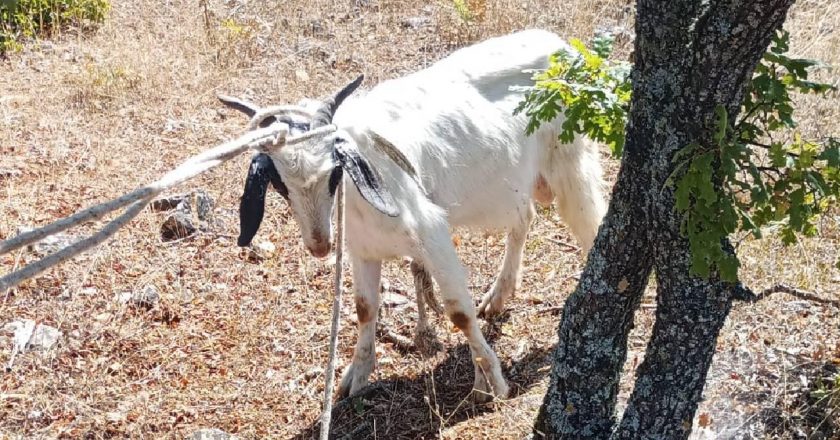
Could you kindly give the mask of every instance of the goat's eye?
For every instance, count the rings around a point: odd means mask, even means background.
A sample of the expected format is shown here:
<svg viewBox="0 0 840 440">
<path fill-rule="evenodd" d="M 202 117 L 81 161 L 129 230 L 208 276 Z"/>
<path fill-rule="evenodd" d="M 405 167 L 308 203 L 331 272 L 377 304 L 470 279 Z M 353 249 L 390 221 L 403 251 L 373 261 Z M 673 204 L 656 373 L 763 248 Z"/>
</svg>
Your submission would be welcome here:
<svg viewBox="0 0 840 440">
<path fill-rule="evenodd" d="M 335 194 L 338 184 L 342 178 L 343 172 L 342 168 L 340 166 L 336 166 L 333 170 L 330 176 L 329 185 L 329 192 L 332 197 Z"/>
</svg>

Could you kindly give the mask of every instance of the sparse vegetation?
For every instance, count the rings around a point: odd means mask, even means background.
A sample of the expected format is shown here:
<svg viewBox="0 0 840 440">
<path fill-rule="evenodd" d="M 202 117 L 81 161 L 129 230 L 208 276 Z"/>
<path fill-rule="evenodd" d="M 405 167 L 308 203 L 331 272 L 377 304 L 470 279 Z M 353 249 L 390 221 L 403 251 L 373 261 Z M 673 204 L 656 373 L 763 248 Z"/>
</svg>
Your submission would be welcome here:
<svg viewBox="0 0 840 440">
<path fill-rule="evenodd" d="M 102 64 L 87 63 L 80 74 L 71 81 L 76 88 L 75 103 L 81 107 L 100 107 L 106 105 L 116 99 L 125 97 L 138 87 L 142 79 L 132 69 L 118 64 Z"/>
<path fill-rule="evenodd" d="M 56 32 L 69 25 L 83 27 L 91 23 L 100 23 L 105 19 L 110 7 L 110 0 L 2 0 L 0 4 L 0 53 L 21 48 L 24 40 L 39 36 L 47 36 Z"/>
</svg>

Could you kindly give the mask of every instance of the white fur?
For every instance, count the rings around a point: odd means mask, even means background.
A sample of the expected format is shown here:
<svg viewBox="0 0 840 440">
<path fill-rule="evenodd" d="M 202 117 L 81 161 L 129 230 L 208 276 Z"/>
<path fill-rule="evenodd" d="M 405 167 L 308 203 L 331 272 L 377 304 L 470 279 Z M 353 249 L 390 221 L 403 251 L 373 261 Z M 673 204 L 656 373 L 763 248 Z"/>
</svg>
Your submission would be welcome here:
<svg viewBox="0 0 840 440">
<path fill-rule="evenodd" d="M 375 167 L 400 210 L 399 217 L 384 216 L 365 201 L 346 175 L 346 238 L 352 259 L 356 297 L 372 318 L 361 323 L 353 362 L 342 379 L 342 391 L 354 393 L 366 384 L 374 365 L 374 339 L 381 260 L 407 256 L 419 261 L 439 284 L 447 315 L 460 319 L 476 365 L 475 388 L 480 392 L 504 396 L 508 391 L 496 356 L 481 334 L 464 272 L 451 241 L 450 228 L 459 226 L 509 231 L 501 272 L 479 307 L 487 314 L 499 313 L 517 285 L 524 243 L 533 215 L 533 190 L 539 175 L 546 180 L 560 212 L 586 252 L 590 248 L 605 210 L 601 172 L 596 146 L 580 136 L 571 146 L 557 143 L 560 120 L 544 125 L 531 136 L 524 135 L 528 117 L 512 113 L 524 96 L 510 87 L 532 85 L 530 75 L 522 70 L 546 68 L 548 55 L 567 44 L 555 34 L 539 30 L 530 30 L 488 40 L 460 50 L 422 71 L 381 83 L 364 96 L 352 97 L 339 107 L 333 121 L 340 131 L 315 144 L 285 148 L 272 156 L 279 172 L 288 186 L 294 214 L 301 225 L 304 243 L 311 249 L 320 246 L 312 236 L 331 238 L 328 218 L 332 203 L 325 185 L 333 165 L 329 147 L 337 137 L 353 141 L 363 156 Z M 406 172 L 373 145 L 372 132 L 388 140 L 402 152 L 418 172 L 422 187 Z"/>
</svg>

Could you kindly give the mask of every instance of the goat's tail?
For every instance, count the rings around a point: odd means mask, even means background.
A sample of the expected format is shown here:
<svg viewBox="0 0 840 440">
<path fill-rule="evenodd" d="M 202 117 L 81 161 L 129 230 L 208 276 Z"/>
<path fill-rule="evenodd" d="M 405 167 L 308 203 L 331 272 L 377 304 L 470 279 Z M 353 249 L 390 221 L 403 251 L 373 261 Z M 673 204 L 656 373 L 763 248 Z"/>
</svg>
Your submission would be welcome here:
<svg viewBox="0 0 840 440">
<path fill-rule="evenodd" d="M 545 152 L 546 156 L 541 162 L 540 174 L 535 182 L 534 197 L 540 203 L 546 205 L 553 199 L 561 216 L 579 242 L 586 255 L 593 243 L 602 219 L 606 211 L 606 203 L 604 193 L 603 171 L 600 163 L 597 143 L 578 135 L 572 144 L 561 144 L 559 140 L 550 143 Z"/>
</svg>

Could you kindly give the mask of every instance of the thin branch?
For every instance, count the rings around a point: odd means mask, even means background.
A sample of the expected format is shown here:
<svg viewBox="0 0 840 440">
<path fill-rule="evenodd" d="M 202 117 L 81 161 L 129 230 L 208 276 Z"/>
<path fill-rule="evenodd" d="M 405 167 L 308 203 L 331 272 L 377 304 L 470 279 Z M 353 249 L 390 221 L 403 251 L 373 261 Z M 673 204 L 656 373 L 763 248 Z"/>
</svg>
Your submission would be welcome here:
<svg viewBox="0 0 840 440">
<path fill-rule="evenodd" d="M 736 127 L 746 122 L 747 119 L 757 110 L 765 106 L 770 103 L 766 101 L 762 101 L 757 103 L 742 116 L 739 122 L 735 125 Z"/>
<path fill-rule="evenodd" d="M 772 148 L 772 146 L 767 144 L 760 143 L 752 140 L 748 140 L 742 139 L 740 141 L 748 145 L 750 145 L 762 148 L 768 150 Z M 799 157 L 799 154 L 791 152 L 785 152 L 786 155 L 793 157 Z"/>
<path fill-rule="evenodd" d="M 785 293 L 801 299 L 823 304 L 831 305 L 836 307 L 840 307 L 840 300 L 825 298 L 815 293 L 800 289 L 784 284 L 778 284 L 765 289 L 757 294 L 745 289 L 744 293 L 737 298 L 753 303 L 764 299 L 775 293 Z"/>
<path fill-rule="evenodd" d="M 409 338 L 398 333 L 385 324 L 380 322 L 377 327 L 376 333 L 382 340 L 393 343 L 398 349 L 405 351 L 412 351 L 416 349 L 414 342 Z"/>
<path fill-rule="evenodd" d="M 576 251 L 580 250 L 580 247 L 576 246 L 575 244 L 569 243 L 564 241 L 551 238 L 543 238 L 546 240 L 555 244 L 569 248 L 570 251 Z"/>
<path fill-rule="evenodd" d="M 752 140 L 740 139 L 746 144 L 751 145 L 759 147 L 766 149 L 769 149 L 773 146 L 766 144 L 760 143 Z"/>
<path fill-rule="evenodd" d="M 772 172 L 776 174 L 776 176 L 781 176 L 782 172 L 777 168 L 773 167 L 771 167 L 760 166 L 756 169 L 763 172 L 768 173 Z"/>
<path fill-rule="evenodd" d="M 332 413 L 333 390 L 335 374 L 338 334 L 340 322 L 343 264 L 342 266 L 344 230 L 344 180 L 340 178 L 336 194 L 336 251 L 333 308 L 329 348 L 329 356 L 325 376 L 326 380 L 325 384 L 323 410 L 320 420 L 321 427 L 320 434 L 320 440 L 328 440 Z"/>
</svg>

